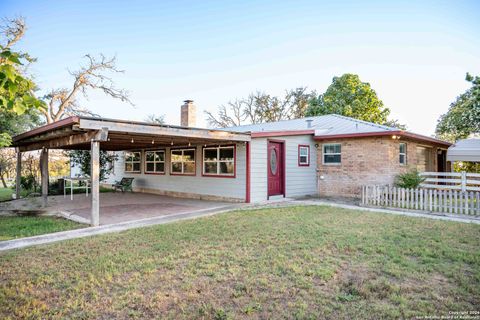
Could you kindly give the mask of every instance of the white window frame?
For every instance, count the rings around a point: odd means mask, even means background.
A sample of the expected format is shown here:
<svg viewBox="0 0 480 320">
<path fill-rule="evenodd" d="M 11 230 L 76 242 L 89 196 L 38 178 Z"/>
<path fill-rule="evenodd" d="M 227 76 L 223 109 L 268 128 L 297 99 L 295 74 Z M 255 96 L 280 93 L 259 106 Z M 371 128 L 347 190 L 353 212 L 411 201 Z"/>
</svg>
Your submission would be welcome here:
<svg viewBox="0 0 480 320">
<path fill-rule="evenodd" d="M 298 165 L 301 166 L 309 166 L 310 164 L 310 146 L 306 145 L 299 145 L 298 148 Z M 306 158 L 306 162 L 302 162 L 301 159 L 301 151 L 302 149 L 306 149 L 307 151 Z M 303 156 L 305 156 L 304 154 Z"/>
<path fill-rule="evenodd" d="M 165 174 L 166 159 L 165 150 L 158 149 L 156 150 L 145 150 L 145 163 L 144 172 L 147 174 Z M 154 159 L 153 161 L 149 161 L 147 155 L 149 153 L 163 153 L 163 161 L 157 161 L 155 160 L 155 156 L 154 154 Z M 164 167 L 163 171 L 156 171 L 156 164 L 159 163 L 163 163 L 164 165 Z M 154 171 L 149 171 L 148 168 L 147 164 L 150 164 L 148 163 L 153 163 L 154 165 Z"/>
<path fill-rule="evenodd" d="M 403 166 L 407 165 L 407 144 L 403 142 L 401 143 L 399 143 L 399 164 Z M 401 146 L 404 145 L 405 151 L 403 154 L 401 151 Z M 404 161 L 403 163 L 400 159 L 400 156 L 404 155 Z"/>
<path fill-rule="evenodd" d="M 124 158 L 124 172 L 127 173 L 141 173 L 142 153 L 141 151 L 125 151 Z M 138 153 L 139 155 L 139 159 L 138 161 L 128 160 L 126 159 L 129 157 L 129 153 L 133 154 Z M 135 162 L 139 164 L 139 171 L 133 170 Z M 131 171 L 127 171 L 127 167 L 126 169 L 128 163 L 132 164 L 132 169 Z"/>
<path fill-rule="evenodd" d="M 342 158 L 342 154 L 341 150 L 342 148 L 342 144 L 340 143 L 328 143 L 322 145 L 322 161 L 323 165 L 341 165 Z M 325 147 L 327 146 L 331 146 L 334 145 L 339 145 L 340 147 L 340 152 L 338 153 L 325 153 Z M 328 155 L 340 155 L 340 162 L 330 162 L 326 163 L 325 160 L 325 156 Z"/>
<path fill-rule="evenodd" d="M 186 148 L 182 149 L 178 148 L 180 149 L 170 149 L 170 175 L 192 175 L 192 176 L 196 175 L 196 149 L 194 148 Z M 194 154 L 193 161 L 183 161 L 184 153 L 186 151 L 194 151 Z M 193 163 L 194 165 L 194 172 L 192 173 L 185 173 L 184 171 L 185 167 L 184 163 Z M 182 153 L 182 161 L 173 161 L 173 156 L 172 156 L 174 151 L 181 151 Z M 182 171 L 180 172 L 174 172 L 173 169 L 173 164 L 176 163 L 181 163 L 182 165 L 181 164 Z"/>
<path fill-rule="evenodd" d="M 202 175 L 207 176 L 233 177 L 235 177 L 236 171 L 236 150 L 235 146 L 229 145 L 231 146 L 220 146 L 204 147 L 202 151 Z M 232 149 L 233 151 L 233 159 L 232 161 L 228 160 L 220 160 L 220 150 L 222 149 Z M 233 173 L 221 173 L 220 170 L 220 163 L 232 163 L 234 168 Z M 217 160 L 205 160 L 205 150 L 217 150 Z M 215 173 L 206 173 L 205 170 L 205 164 L 208 163 L 217 163 L 217 172 Z"/>
</svg>

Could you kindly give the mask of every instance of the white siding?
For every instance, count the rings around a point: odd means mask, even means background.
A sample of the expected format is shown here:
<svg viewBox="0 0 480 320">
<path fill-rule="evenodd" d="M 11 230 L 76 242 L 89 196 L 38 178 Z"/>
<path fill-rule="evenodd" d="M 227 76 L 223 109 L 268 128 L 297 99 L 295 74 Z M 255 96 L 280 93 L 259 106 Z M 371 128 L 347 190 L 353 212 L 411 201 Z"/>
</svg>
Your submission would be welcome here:
<svg viewBox="0 0 480 320">
<path fill-rule="evenodd" d="M 115 175 L 108 178 L 108 183 L 112 183 L 115 180 L 119 180 L 123 177 L 134 177 L 133 185 L 134 189 L 140 188 L 174 192 L 230 198 L 245 200 L 246 190 L 246 146 L 242 143 L 236 145 L 236 178 L 210 177 L 202 176 L 202 147 L 198 145 L 196 153 L 196 175 L 192 176 L 170 175 L 170 148 L 165 148 L 166 152 L 166 158 L 165 175 L 144 174 L 144 154 L 142 151 L 142 174 L 124 173 L 124 152 L 119 152 L 119 157 L 115 164 Z"/>
<path fill-rule="evenodd" d="M 280 136 L 272 138 L 274 140 L 281 140 L 285 141 L 285 159 L 286 197 L 297 197 L 317 194 L 316 161 L 317 154 L 314 141 L 311 135 L 303 135 L 299 136 Z M 267 184 L 267 144 L 268 138 L 252 138 L 251 145 L 251 201 L 255 202 L 267 200 L 268 185 Z M 310 145 L 310 166 L 298 166 L 298 145 Z"/>
</svg>

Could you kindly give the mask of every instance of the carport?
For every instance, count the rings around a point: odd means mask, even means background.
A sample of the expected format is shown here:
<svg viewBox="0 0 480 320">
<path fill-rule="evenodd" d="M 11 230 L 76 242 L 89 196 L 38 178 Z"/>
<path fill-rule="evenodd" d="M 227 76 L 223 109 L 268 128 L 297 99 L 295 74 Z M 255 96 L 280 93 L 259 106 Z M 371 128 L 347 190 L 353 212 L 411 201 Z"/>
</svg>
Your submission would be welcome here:
<svg viewBox="0 0 480 320">
<path fill-rule="evenodd" d="M 115 151 L 130 150 L 154 147 L 203 145 L 215 143 L 237 143 L 241 142 L 246 144 L 247 154 L 249 149 L 250 135 L 246 133 L 242 133 L 186 127 L 154 124 L 148 123 L 88 117 L 73 116 L 38 128 L 19 135 L 13 138 L 13 145 L 17 151 L 17 157 L 16 196 L 20 195 L 21 161 L 22 152 L 41 150 L 40 163 L 43 208 L 48 206 L 48 149 L 78 150 L 91 150 L 91 196 L 90 221 L 92 226 L 98 226 L 100 222 L 100 195 L 99 191 L 100 183 L 99 179 L 100 167 L 99 158 L 100 150 Z"/>
</svg>

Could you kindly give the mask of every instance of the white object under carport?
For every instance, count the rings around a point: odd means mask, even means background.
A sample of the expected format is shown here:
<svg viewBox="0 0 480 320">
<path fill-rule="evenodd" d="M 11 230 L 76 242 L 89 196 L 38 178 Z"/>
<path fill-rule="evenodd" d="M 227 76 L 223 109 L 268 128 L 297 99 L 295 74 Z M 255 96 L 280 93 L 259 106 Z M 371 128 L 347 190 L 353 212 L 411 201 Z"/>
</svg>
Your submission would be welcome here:
<svg viewBox="0 0 480 320">
<path fill-rule="evenodd" d="M 480 139 L 474 138 L 466 139 L 457 141 L 454 145 L 450 146 L 447 151 L 447 161 L 455 162 L 455 161 L 478 162 L 480 162 Z"/>
</svg>

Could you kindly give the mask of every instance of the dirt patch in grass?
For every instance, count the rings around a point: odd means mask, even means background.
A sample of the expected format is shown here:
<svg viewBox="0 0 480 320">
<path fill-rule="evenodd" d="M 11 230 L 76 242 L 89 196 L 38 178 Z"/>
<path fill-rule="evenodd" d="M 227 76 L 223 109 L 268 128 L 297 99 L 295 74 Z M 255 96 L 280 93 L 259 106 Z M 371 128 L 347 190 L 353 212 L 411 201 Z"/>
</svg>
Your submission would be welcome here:
<svg viewBox="0 0 480 320">
<path fill-rule="evenodd" d="M 446 315 L 449 311 L 476 310 L 480 300 L 480 226 L 361 212 L 325 207 L 291 207 L 237 212 L 201 219 L 76 240 L 0 254 L 0 317 L 5 318 L 117 318 L 159 318 L 244 319 L 281 318 L 313 319 L 324 318 L 410 318 L 420 315 Z"/>
</svg>

